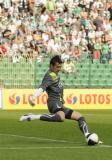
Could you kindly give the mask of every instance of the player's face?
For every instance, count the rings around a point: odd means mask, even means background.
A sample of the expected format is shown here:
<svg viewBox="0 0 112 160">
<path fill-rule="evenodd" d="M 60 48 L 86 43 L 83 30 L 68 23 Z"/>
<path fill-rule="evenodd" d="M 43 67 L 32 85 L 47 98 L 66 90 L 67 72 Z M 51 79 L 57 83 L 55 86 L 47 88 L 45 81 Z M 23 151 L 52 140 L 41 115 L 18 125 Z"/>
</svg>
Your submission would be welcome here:
<svg viewBox="0 0 112 160">
<path fill-rule="evenodd" d="M 51 70 L 56 73 L 59 73 L 57 72 L 61 71 L 61 69 L 62 65 L 57 62 L 55 64 L 51 66 Z"/>
</svg>

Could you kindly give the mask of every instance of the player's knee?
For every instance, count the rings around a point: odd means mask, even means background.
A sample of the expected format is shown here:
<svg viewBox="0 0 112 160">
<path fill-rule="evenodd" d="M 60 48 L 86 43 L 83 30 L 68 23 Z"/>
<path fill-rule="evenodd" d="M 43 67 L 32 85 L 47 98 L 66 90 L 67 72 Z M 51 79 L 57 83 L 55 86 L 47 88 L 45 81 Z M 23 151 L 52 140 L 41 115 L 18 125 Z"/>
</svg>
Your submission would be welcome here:
<svg viewBox="0 0 112 160">
<path fill-rule="evenodd" d="M 78 112 L 74 111 L 73 112 L 71 116 L 71 119 L 73 119 L 77 121 L 78 120 L 83 116 Z"/>
<path fill-rule="evenodd" d="M 60 118 L 60 122 L 64 122 L 65 118 L 65 116 L 61 116 Z"/>
<path fill-rule="evenodd" d="M 60 117 L 60 122 L 64 122 L 65 118 L 65 113 L 62 111 L 60 111 L 57 113 Z"/>
</svg>

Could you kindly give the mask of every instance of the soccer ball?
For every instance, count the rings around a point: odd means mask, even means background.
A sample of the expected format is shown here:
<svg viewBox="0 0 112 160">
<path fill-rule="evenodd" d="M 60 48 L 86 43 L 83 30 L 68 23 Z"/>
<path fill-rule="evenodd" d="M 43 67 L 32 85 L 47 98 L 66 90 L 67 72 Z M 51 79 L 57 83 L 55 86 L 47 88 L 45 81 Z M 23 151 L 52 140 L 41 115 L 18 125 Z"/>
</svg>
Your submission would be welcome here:
<svg viewBox="0 0 112 160">
<path fill-rule="evenodd" d="M 93 145 L 98 144 L 99 140 L 99 138 L 97 134 L 95 133 L 90 134 L 87 138 L 87 141 L 88 145 Z"/>
</svg>

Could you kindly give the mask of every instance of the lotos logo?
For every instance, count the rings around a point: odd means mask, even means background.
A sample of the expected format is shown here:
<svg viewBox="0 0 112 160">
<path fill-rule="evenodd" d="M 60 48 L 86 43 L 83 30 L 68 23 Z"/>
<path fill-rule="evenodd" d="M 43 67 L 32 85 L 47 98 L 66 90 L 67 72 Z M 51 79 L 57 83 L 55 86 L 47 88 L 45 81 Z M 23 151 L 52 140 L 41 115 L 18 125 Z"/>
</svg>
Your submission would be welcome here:
<svg viewBox="0 0 112 160">
<path fill-rule="evenodd" d="M 77 96 L 72 95 L 74 94 L 69 94 L 71 95 L 68 95 L 66 99 L 68 104 L 76 104 L 78 99 Z"/>
<path fill-rule="evenodd" d="M 29 104 L 29 98 L 33 95 L 31 94 L 23 94 L 18 96 L 18 95 L 19 94 L 15 93 L 9 96 L 9 103 L 13 105 L 15 105 L 19 104 L 20 106 L 20 103 L 23 105 Z M 35 103 L 38 104 L 44 104 L 44 106 L 47 102 L 47 96 L 48 95 L 44 94 L 43 95 L 39 97 L 36 99 L 35 98 Z"/>
<path fill-rule="evenodd" d="M 15 96 L 16 94 L 15 92 L 13 95 L 9 97 L 9 102 L 12 104 L 19 104 L 20 100 L 20 97 L 19 96 Z"/>
</svg>

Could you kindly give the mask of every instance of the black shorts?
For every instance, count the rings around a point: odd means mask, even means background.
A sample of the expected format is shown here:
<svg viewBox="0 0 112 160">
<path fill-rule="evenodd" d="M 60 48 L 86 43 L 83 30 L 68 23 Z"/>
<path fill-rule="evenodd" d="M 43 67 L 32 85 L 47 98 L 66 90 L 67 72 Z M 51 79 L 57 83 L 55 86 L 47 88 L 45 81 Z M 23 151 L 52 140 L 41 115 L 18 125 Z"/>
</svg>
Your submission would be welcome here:
<svg viewBox="0 0 112 160">
<path fill-rule="evenodd" d="M 71 115 L 73 111 L 73 110 L 66 107 L 65 107 L 61 101 L 48 101 L 48 108 L 50 113 L 53 114 L 57 113 L 59 111 L 63 111 L 65 114 L 65 118 L 67 119 L 71 119 Z"/>
</svg>

